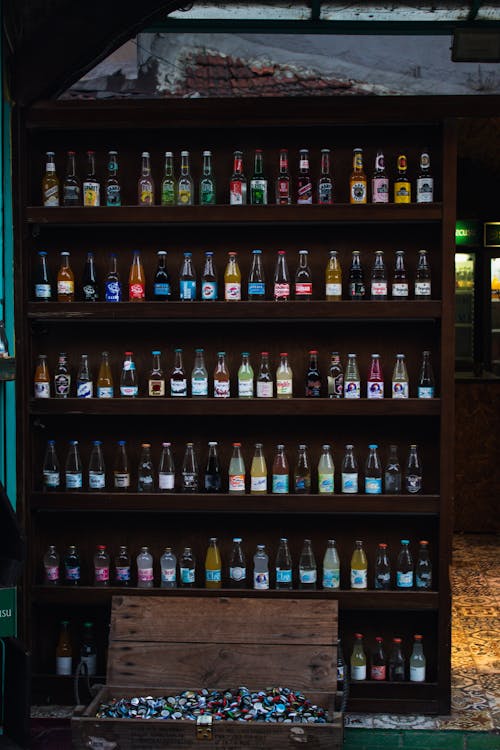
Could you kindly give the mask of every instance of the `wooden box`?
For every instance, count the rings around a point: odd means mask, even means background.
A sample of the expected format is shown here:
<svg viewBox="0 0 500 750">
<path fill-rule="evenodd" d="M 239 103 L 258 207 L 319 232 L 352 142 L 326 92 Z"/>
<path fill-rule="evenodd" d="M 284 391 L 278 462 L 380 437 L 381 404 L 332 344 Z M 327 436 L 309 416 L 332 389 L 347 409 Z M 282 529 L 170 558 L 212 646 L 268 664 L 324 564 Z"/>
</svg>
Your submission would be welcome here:
<svg viewBox="0 0 500 750">
<path fill-rule="evenodd" d="M 106 685 L 82 714 L 72 719 L 73 748 L 97 750 L 151 750 L 163 748 L 211 748 L 277 750 L 305 745 L 311 748 L 334 750 L 342 747 L 342 716 L 334 713 L 337 669 L 337 601 L 319 599 L 195 597 L 167 596 L 163 597 L 115 596 L 113 599 Z M 216 721 L 209 727 L 189 720 L 97 719 L 95 715 L 100 704 L 119 697 L 173 695 L 185 689 L 233 689 L 243 685 L 252 690 L 280 686 L 301 690 L 307 698 L 328 710 L 328 723 L 304 724 Z"/>
</svg>

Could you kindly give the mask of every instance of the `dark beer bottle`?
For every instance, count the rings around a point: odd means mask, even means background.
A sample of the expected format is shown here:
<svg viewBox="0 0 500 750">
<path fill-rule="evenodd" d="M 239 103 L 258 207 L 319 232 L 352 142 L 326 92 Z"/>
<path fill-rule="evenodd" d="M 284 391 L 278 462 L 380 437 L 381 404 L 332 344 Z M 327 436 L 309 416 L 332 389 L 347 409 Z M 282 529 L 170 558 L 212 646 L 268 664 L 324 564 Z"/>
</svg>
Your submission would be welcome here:
<svg viewBox="0 0 500 750">
<path fill-rule="evenodd" d="M 88 252 L 87 257 L 86 264 L 82 281 L 82 295 L 84 301 L 97 301 L 99 296 L 93 252 Z"/>
<path fill-rule="evenodd" d="M 349 298 L 352 300 L 360 300 L 364 299 L 365 295 L 364 275 L 360 260 L 360 251 L 352 251 L 352 261 L 349 273 L 349 282 L 348 286 L 349 292 Z"/>
</svg>

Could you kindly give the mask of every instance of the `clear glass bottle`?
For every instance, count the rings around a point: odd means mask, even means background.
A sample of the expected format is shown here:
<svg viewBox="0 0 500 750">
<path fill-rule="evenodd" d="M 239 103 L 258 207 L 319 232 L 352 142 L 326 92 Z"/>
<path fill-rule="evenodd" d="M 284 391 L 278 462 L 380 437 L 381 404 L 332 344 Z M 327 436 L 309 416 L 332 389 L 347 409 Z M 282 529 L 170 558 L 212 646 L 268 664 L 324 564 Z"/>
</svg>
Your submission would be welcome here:
<svg viewBox="0 0 500 750">
<path fill-rule="evenodd" d="M 363 644 L 363 635 L 358 633 L 354 633 L 355 640 L 350 661 L 350 676 L 352 681 L 361 681 L 366 680 L 367 674 L 367 662 L 366 655 Z"/>
<path fill-rule="evenodd" d="M 175 466 L 170 442 L 163 442 L 158 471 L 158 490 L 161 492 L 175 492 Z"/>
<path fill-rule="evenodd" d="M 38 251 L 38 260 L 35 278 L 35 299 L 37 302 L 42 301 L 47 302 L 52 301 L 53 295 L 53 289 L 51 277 L 47 262 L 47 251 Z"/>
<path fill-rule="evenodd" d="M 180 273 L 179 287 L 180 289 L 180 301 L 192 301 L 196 300 L 196 275 L 192 259 L 192 252 L 184 252 L 183 258 L 183 262 Z"/>
<path fill-rule="evenodd" d="M 213 173 L 212 164 L 212 154 L 210 150 L 203 150 L 203 161 L 202 176 L 200 180 L 199 197 L 200 205 L 216 205 L 216 185 Z"/>
<path fill-rule="evenodd" d="M 118 491 L 127 492 L 130 488 L 130 472 L 128 458 L 126 448 L 126 441 L 120 440 L 117 444 L 113 474 L 113 490 Z"/>
<path fill-rule="evenodd" d="M 413 444 L 410 446 L 410 450 L 405 467 L 405 473 L 404 477 L 405 481 L 405 490 L 410 494 L 416 494 L 422 491 L 422 482 L 423 472 L 422 463 L 417 449 L 417 445 Z"/>
<path fill-rule="evenodd" d="M 189 547 L 185 547 L 179 561 L 180 586 L 184 588 L 191 588 L 195 586 L 196 580 L 196 560 L 191 548 Z"/>
<path fill-rule="evenodd" d="M 109 355 L 107 351 L 101 353 L 101 361 L 98 374 L 97 385 L 97 398 L 114 398 L 114 385 L 111 367 L 109 361 Z"/>
<path fill-rule="evenodd" d="M 297 204 L 301 205 L 313 203 L 313 188 L 310 174 L 309 159 L 309 150 L 304 148 L 299 150 L 299 171 L 297 179 Z"/>
<path fill-rule="evenodd" d="M 183 350 L 177 347 L 174 351 L 174 364 L 170 374 L 170 396 L 176 398 L 182 398 L 187 397 L 187 380 L 185 371 L 183 365 L 182 354 Z"/>
<path fill-rule="evenodd" d="M 358 494 L 359 478 L 359 473 L 357 460 L 354 451 L 354 446 L 348 443 L 345 447 L 345 453 L 343 458 L 341 474 L 341 492 L 345 494 Z"/>
<path fill-rule="evenodd" d="M 388 551 L 388 545 L 385 543 L 379 543 L 378 546 L 375 564 L 374 581 L 374 588 L 377 590 L 390 590 L 392 586 L 391 567 Z"/>
<path fill-rule="evenodd" d="M 391 290 L 391 294 L 393 299 L 401 300 L 408 299 L 409 295 L 409 287 L 404 258 L 405 254 L 403 250 L 398 250 L 395 254 L 395 267 L 393 273 L 393 277 Z"/>
<path fill-rule="evenodd" d="M 93 382 L 88 361 L 88 355 L 82 353 L 76 380 L 76 394 L 78 398 L 93 398 Z"/>
<path fill-rule="evenodd" d="M 214 373 L 214 398 L 230 398 L 230 378 L 229 371 L 226 364 L 226 353 L 222 351 L 217 353 L 217 364 Z"/>
<path fill-rule="evenodd" d="M 93 445 L 89 460 L 88 475 L 88 485 L 89 491 L 104 491 L 106 487 L 106 476 L 104 459 L 102 451 L 102 442 L 98 440 L 94 440 L 92 445 Z"/>
<path fill-rule="evenodd" d="M 191 395 L 195 398 L 208 396 L 208 373 L 205 365 L 204 356 L 204 348 L 197 348 L 195 351 L 195 359 L 193 369 L 191 375 Z"/>
<path fill-rule="evenodd" d="M 194 186 L 192 178 L 190 174 L 189 157 L 189 152 L 184 149 L 181 153 L 181 169 L 177 185 L 177 205 L 181 206 L 194 205 Z"/>
<path fill-rule="evenodd" d="M 353 167 L 349 182 L 350 202 L 352 204 L 367 204 L 367 179 L 363 167 L 363 152 L 361 148 L 355 148 L 353 151 Z"/>
<path fill-rule="evenodd" d="M 249 399 L 254 397 L 254 372 L 249 361 L 249 352 L 242 352 L 242 361 L 238 373 L 238 397 L 240 398 Z"/>
<path fill-rule="evenodd" d="M 233 251 L 228 253 L 228 262 L 225 269 L 224 278 L 224 299 L 227 301 L 241 301 L 241 273 L 238 262 L 237 253 Z"/>
<path fill-rule="evenodd" d="M 60 253 L 61 263 L 57 276 L 57 302 L 74 302 L 75 290 L 74 273 L 70 265 L 70 254 L 67 250 Z"/>
<path fill-rule="evenodd" d="M 312 273 L 309 265 L 308 254 L 308 250 L 303 249 L 299 251 L 299 264 L 295 273 L 294 286 L 294 296 L 296 300 L 308 301 L 312 299 L 313 290 Z"/>
<path fill-rule="evenodd" d="M 303 546 L 299 560 L 299 589 L 315 589 L 317 581 L 317 569 L 316 562 L 310 539 L 304 539 Z"/>
<path fill-rule="evenodd" d="M 428 259 L 428 255 L 426 250 L 420 250 L 419 252 L 416 272 L 415 276 L 414 293 L 415 300 L 425 301 L 430 300 L 432 295 L 431 272 Z"/>
<path fill-rule="evenodd" d="M 402 490 L 402 473 L 397 451 L 398 450 L 396 445 L 389 445 L 389 456 L 384 471 L 384 490 L 386 494 L 400 494 Z"/>
<path fill-rule="evenodd" d="M 49 545 L 43 559 L 44 573 L 44 585 L 50 585 L 52 586 L 60 584 L 60 557 L 54 545 Z"/>
<path fill-rule="evenodd" d="M 138 468 L 138 487 L 137 491 L 140 493 L 152 493 L 156 491 L 155 476 L 155 472 L 151 456 L 151 446 L 148 442 L 141 445 L 141 453 Z"/>
<path fill-rule="evenodd" d="M 251 466 L 251 494 L 267 494 L 268 490 L 267 469 L 266 461 L 264 456 L 262 443 L 255 443 L 255 450 Z"/>
<path fill-rule="evenodd" d="M 405 354 L 397 354 L 392 377 L 392 398 L 405 399 L 409 398 L 409 380 L 405 360 Z"/>
<path fill-rule="evenodd" d="M 423 649 L 423 639 L 421 635 L 414 635 L 414 641 L 412 651 L 410 658 L 410 682 L 425 682 L 426 676 L 426 658 Z"/>
<path fill-rule="evenodd" d="M 48 492 L 57 491 L 60 487 L 60 467 L 59 462 L 55 448 L 55 440 L 48 440 L 43 465 L 43 490 Z"/>
<path fill-rule="evenodd" d="M 289 466 L 285 451 L 285 447 L 282 443 L 277 445 L 272 468 L 272 494 L 287 494 L 289 491 Z"/>
<path fill-rule="evenodd" d="M 129 300 L 131 302 L 137 303 L 145 301 L 146 297 L 146 281 L 144 269 L 141 257 L 140 251 L 134 249 L 133 254 L 132 263 L 129 270 L 128 284 Z"/>
<path fill-rule="evenodd" d="M 252 252 L 252 259 L 250 271 L 248 279 L 248 285 L 247 289 L 248 299 L 252 301 L 259 300 L 261 301 L 265 299 L 266 293 L 265 275 L 262 260 L 262 250 L 258 249 L 254 249 Z"/>
<path fill-rule="evenodd" d="M 211 493 L 221 492 L 222 482 L 221 470 L 217 451 L 218 443 L 216 442 L 208 442 L 209 449 L 207 461 L 204 478 L 204 488 L 206 492 Z"/>
<path fill-rule="evenodd" d="M 229 466 L 229 494 L 245 494 L 245 480 L 246 476 L 245 465 L 241 452 L 241 443 L 233 443 L 233 451 Z"/>
<path fill-rule="evenodd" d="M 94 586 L 107 587 L 110 583 L 110 558 L 105 545 L 98 545 L 94 557 Z"/>
<path fill-rule="evenodd" d="M 367 381 L 367 398 L 372 399 L 382 399 L 384 396 L 384 379 L 379 354 L 371 354 L 371 363 Z"/>
<path fill-rule="evenodd" d="M 182 469 L 182 492 L 198 492 L 199 486 L 198 465 L 194 448 L 194 444 L 191 442 L 187 442 Z"/>
<path fill-rule="evenodd" d="M 151 353 L 153 359 L 151 368 L 148 379 L 148 395 L 151 397 L 164 397 L 166 394 L 166 385 L 165 376 L 161 364 L 161 352 L 158 350 L 153 350 Z"/>
<path fill-rule="evenodd" d="M 396 637 L 392 639 L 392 646 L 388 664 L 388 680 L 395 682 L 401 682 L 405 680 L 405 661 L 402 649 L 402 638 Z"/>
<path fill-rule="evenodd" d="M 257 398 L 273 398 L 274 394 L 274 385 L 272 375 L 269 366 L 269 352 L 261 352 L 261 361 L 256 382 L 256 394 Z"/>
<path fill-rule="evenodd" d="M 64 585 L 77 586 L 81 584 L 81 564 L 80 555 L 75 545 L 70 545 L 67 549 L 64 558 Z"/>
<path fill-rule="evenodd" d="M 55 154 L 53 151 L 47 151 L 46 154 L 45 172 L 42 178 L 42 203 L 44 207 L 55 207 L 60 205 L 60 183 L 56 173 Z"/>
<path fill-rule="evenodd" d="M 39 355 L 35 372 L 34 383 L 34 398 L 50 398 L 50 375 L 47 362 L 47 355 Z"/>
<path fill-rule="evenodd" d="M 415 569 L 415 582 L 417 590 L 430 590 L 432 587 L 432 565 L 429 553 L 429 541 L 419 541 L 419 552 Z"/>
<path fill-rule="evenodd" d="M 335 472 L 333 457 L 331 451 L 331 446 L 325 443 L 322 447 L 322 452 L 318 464 L 318 494 L 334 494 L 334 470 Z"/>
<path fill-rule="evenodd" d="M 253 558 L 253 588 L 257 590 L 266 590 L 270 588 L 269 560 L 265 545 L 257 545 L 257 548 Z"/>
<path fill-rule="evenodd" d="M 365 466 L 365 493 L 370 495 L 382 493 L 382 466 L 377 452 L 378 446 L 377 444 L 369 444 L 369 452 Z"/>
<path fill-rule="evenodd" d="M 233 588 L 246 588 L 246 563 L 245 554 L 242 545 L 242 540 L 239 536 L 232 539 L 232 548 L 229 563 L 229 585 Z"/>
<path fill-rule="evenodd" d="M 161 588 L 175 588 L 177 585 L 177 560 L 175 555 L 173 552 L 171 547 L 166 547 L 160 559 L 161 581 Z"/>
<path fill-rule="evenodd" d="M 281 537 L 275 561 L 275 585 L 276 589 L 282 589 L 289 590 L 293 588 L 293 571 L 291 554 L 290 553 L 287 538 Z"/>
<path fill-rule="evenodd" d="M 211 251 L 205 251 L 205 260 L 201 282 L 201 299 L 204 301 L 216 301 L 218 298 L 218 286 L 217 275 L 214 262 L 214 253 Z"/>
<path fill-rule="evenodd" d="M 66 460 L 65 469 L 65 487 L 66 491 L 81 491 L 83 486 L 83 473 L 82 464 L 79 451 L 78 441 L 72 439 L 69 443 L 69 448 Z"/>
<path fill-rule="evenodd" d="M 290 285 L 290 276 L 287 263 L 285 250 L 278 250 L 277 257 L 273 280 L 273 297 L 275 301 L 289 301 L 291 292 Z"/>
<path fill-rule="evenodd" d="M 325 272 L 325 299 L 328 301 L 342 301 L 342 271 L 337 251 L 333 250 L 330 250 Z"/>
<path fill-rule="evenodd" d="M 349 354 L 344 378 L 344 398 L 361 398 L 361 384 L 356 354 L 351 353 Z"/>
<path fill-rule="evenodd" d="M 368 567 L 367 558 L 363 547 L 363 543 L 360 539 L 355 542 L 355 547 L 351 558 L 350 575 L 350 585 L 351 589 L 368 589 Z"/>
<path fill-rule="evenodd" d="M 143 546 L 136 559 L 137 569 L 137 584 L 138 588 L 153 588 L 154 584 L 154 577 L 153 558 L 147 546 Z"/>
<path fill-rule="evenodd" d="M 67 151 L 67 164 L 66 173 L 62 188 L 63 202 L 63 206 L 78 206 L 82 204 L 81 182 L 76 173 L 75 156 L 76 156 L 74 151 Z"/>
<path fill-rule="evenodd" d="M 397 558 L 396 579 L 396 589 L 409 589 L 413 588 L 414 580 L 414 569 L 412 556 L 409 547 L 409 540 L 401 540 L 401 547 Z"/>
<path fill-rule="evenodd" d="M 430 356 L 430 351 L 423 351 L 422 356 L 422 361 L 418 383 L 418 398 L 423 399 L 430 399 L 434 398 L 435 390 L 435 381 Z"/>
<path fill-rule="evenodd" d="M 133 352 L 127 351 L 125 354 L 121 373 L 120 384 L 120 396 L 134 398 L 138 396 L 138 380 L 135 362 L 133 358 Z"/>
<path fill-rule="evenodd" d="M 277 369 L 276 376 L 277 394 L 277 398 L 282 399 L 291 399 L 293 396 L 293 373 L 288 361 L 288 352 L 280 352 L 280 363 Z"/>
<path fill-rule="evenodd" d="M 169 151 L 165 151 L 165 156 L 164 173 L 161 188 L 161 206 L 175 206 L 177 202 L 176 179 L 175 181 L 173 162 L 173 152 Z"/>
<path fill-rule="evenodd" d="M 311 472 L 309 458 L 307 452 L 307 446 L 303 444 L 298 446 L 298 454 L 294 472 L 294 490 L 296 494 L 310 494 L 311 490 Z"/>
<path fill-rule="evenodd" d="M 327 590 L 332 589 L 338 589 L 340 586 L 340 561 L 335 540 L 332 539 L 328 540 L 323 560 L 323 570 L 322 587 Z"/>
</svg>

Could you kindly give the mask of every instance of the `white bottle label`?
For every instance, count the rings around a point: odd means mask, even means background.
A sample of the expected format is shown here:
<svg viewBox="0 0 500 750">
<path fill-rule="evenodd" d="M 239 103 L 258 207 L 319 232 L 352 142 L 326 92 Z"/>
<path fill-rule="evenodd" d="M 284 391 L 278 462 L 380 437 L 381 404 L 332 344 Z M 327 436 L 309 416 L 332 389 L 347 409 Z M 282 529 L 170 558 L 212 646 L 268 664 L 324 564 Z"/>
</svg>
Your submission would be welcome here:
<svg viewBox="0 0 500 750">
<path fill-rule="evenodd" d="M 89 654 L 91 655 L 81 657 L 81 662 L 86 665 L 87 669 L 87 675 L 91 676 L 95 675 L 97 670 L 97 658 L 96 654 Z"/>
<path fill-rule="evenodd" d="M 365 494 L 382 494 L 382 479 L 375 477 L 369 477 L 365 476 Z"/>
<path fill-rule="evenodd" d="M 114 394 L 114 390 L 112 386 L 105 386 L 107 387 L 102 386 L 97 388 L 97 397 L 100 398 L 113 398 Z"/>
<path fill-rule="evenodd" d="M 174 380 L 170 379 L 170 389 L 172 397 L 180 397 L 187 396 L 187 379 L 179 380 Z"/>
<path fill-rule="evenodd" d="M 431 281 L 415 281 L 415 297 L 429 297 L 430 299 L 431 293 Z"/>
<path fill-rule="evenodd" d="M 366 679 L 366 665 L 356 665 L 351 667 L 351 678 L 358 681 Z"/>
<path fill-rule="evenodd" d="M 50 383 L 46 382 L 35 382 L 35 393 L 34 391 L 35 398 L 50 398 Z"/>
<path fill-rule="evenodd" d="M 161 573 L 161 578 L 162 582 L 174 582 L 175 584 L 176 578 L 176 568 L 163 568 L 162 566 Z"/>
<path fill-rule="evenodd" d="M 72 675 L 72 657 L 68 656 L 69 657 L 56 657 L 56 675 Z"/>
<path fill-rule="evenodd" d="M 417 667 L 410 666 L 410 681 L 415 682 L 425 682 L 426 670 L 425 666 L 421 666 Z"/>
<path fill-rule="evenodd" d="M 383 281 L 372 281 L 371 286 L 371 296 L 374 297 L 387 296 L 387 282 Z"/>
<path fill-rule="evenodd" d="M 82 473 L 66 473 L 66 489 L 77 489 L 82 488 Z"/>
<path fill-rule="evenodd" d="M 340 584 L 340 570 L 338 569 L 323 568 L 323 580 L 322 582 L 323 588 L 334 589 L 339 588 Z"/>
<path fill-rule="evenodd" d="M 356 494 L 358 491 L 358 473 L 346 473 L 342 472 L 342 493 L 351 494 Z"/>
<path fill-rule="evenodd" d="M 115 488 L 128 488 L 130 485 L 130 474 L 126 473 L 114 473 L 114 484 Z"/>
<path fill-rule="evenodd" d="M 333 494 L 334 490 L 334 474 L 328 474 L 318 473 L 318 490 L 320 494 Z"/>
<path fill-rule="evenodd" d="M 397 282 L 392 285 L 392 298 L 409 297 L 409 287 L 407 282 Z"/>
<path fill-rule="evenodd" d="M 105 475 L 103 472 L 99 472 L 89 471 L 89 487 L 92 489 L 103 489 L 105 486 Z"/>
<path fill-rule="evenodd" d="M 77 398 L 93 398 L 93 383 L 90 381 L 86 381 L 84 382 L 77 382 Z"/>
<path fill-rule="evenodd" d="M 35 295 L 36 299 L 49 299 L 51 295 L 51 288 L 50 284 L 35 284 Z"/>
<path fill-rule="evenodd" d="M 230 575 L 230 579 L 234 581 L 241 581 L 245 580 L 246 576 L 246 567 L 240 567 L 236 566 L 234 567 L 230 567 L 229 571 Z"/>
<path fill-rule="evenodd" d="M 192 396 L 208 396 L 208 379 L 196 378 L 191 379 L 191 388 Z"/>
<path fill-rule="evenodd" d="M 154 579 L 153 572 L 153 568 L 138 568 L 138 581 L 143 583 L 148 582 L 152 582 Z"/>
<path fill-rule="evenodd" d="M 408 382 L 400 381 L 392 381 L 392 397 L 396 399 L 405 399 L 409 398 L 409 386 Z"/>
<path fill-rule="evenodd" d="M 268 382 L 264 381 L 262 382 L 257 381 L 257 398 L 273 398 L 273 382 Z"/>
<path fill-rule="evenodd" d="M 277 378 L 277 395 L 292 395 L 292 380 L 290 379 Z"/>
<path fill-rule="evenodd" d="M 254 589 L 269 589 L 269 570 L 266 571 L 254 572 Z"/>
<path fill-rule="evenodd" d="M 429 203 L 433 201 L 433 178 L 429 176 L 417 178 L 417 203 Z"/>
<path fill-rule="evenodd" d="M 312 584 L 316 583 L 317 579 L 317 570 L 315 569 L 311 570 L 307 570 L 299 569 L 299 577 L 300 583 L 305 584 Z"/>
<path fill-rule="evenodd" d="M 229 492 L 233 492 L 244 493 L 245 489 L 245 475 L 229 475 Z"/>
<path fill-rule="evenodd" d="M 360 398 L 360 381 L 346 380 L 344 384 L 344 396 L 347 400 L 347 398 Z"/>
<path fill-rule="evenodd" d="M 418 398 L 423 399 L 430 399 L 434 398 L 434 387 L 425 387 L 419 386 L 418 389 Z"/>
<path fill-rule="evenodd" d="M 267 476 L 255 476 L 257 477 L 251 476 L 251 492 L 267 493 Z"/>
<path fill-rule="evenodd" d="M 159 472 L 159 490 L 169 490 L 174 489 L 175 477 L 174 473 L 167 473 Z"/>
<path fill-rule="evenodd" d="M 342 285 L 339 283 L 326 283 L 326 296 L 341 296 L 342 292 Z"/>
<path fill-rule="evenodd" d="M 138 394 L 138 386 L 120 386 L 120 392 L 121 396 L 130 397 L 136 397 Z"/>
<path fill-rule="evenodd" d="M 214 397 L 225 398 L 230 398 L 230 382 L 226 381 L 214 380 Z"/>
<path fill-rule="evenodd" d="M 59 487 L 60 483 L 60 473 L 51 471 L 43 471 L 44 482 L 44 486 L 52 488 Z"/>
<path fill-rule="evenodd" d="M 241 283 L 233 282 L 225 283 L 225 301 L 236 301 L 241 300 Z"/>
<path fill-rule="evenodd" d="M 351 588 L 358 589 L 367 589 L 367 569 L 358 570 L 351 568 Z"/>
<path fill-rule="evenodd" d="M 254 391 L 253 384 L 253 380 L 242 380 L 238 379 L 238 395 L 240 398 L 245 397 L 253 397 Z"/>
<path fill-rule="evenodd" d="M 380 381 L 375 381 L 367 380 L 367 399 L 384 399 L 384 383 Z"/>
</svg>

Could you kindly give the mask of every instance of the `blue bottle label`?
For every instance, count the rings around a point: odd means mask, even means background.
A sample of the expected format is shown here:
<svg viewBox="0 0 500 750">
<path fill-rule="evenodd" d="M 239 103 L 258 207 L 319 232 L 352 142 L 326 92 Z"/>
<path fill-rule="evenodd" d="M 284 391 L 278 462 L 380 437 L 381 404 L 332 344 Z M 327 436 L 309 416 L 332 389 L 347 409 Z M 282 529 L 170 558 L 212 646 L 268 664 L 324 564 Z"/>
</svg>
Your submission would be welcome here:
<svg viewBox="0 0 500 750">
<path fill-rule="evenodd" d="M 248 282 L 248 295 L 260 296 L 265 297 L 265 284 L 262 282 Z"/>
<path fill-rule="evenodd" d="M 201 295 L 203 300 L 217 300 L 218 296 L 218 286 L 217 282 L 209 281 L 202 281 Z"/>
<path fill-rule="evenodd" d="M 209 582 L 220 582 L 221 580 L 221 570 L 219 569 L 212 570 L 208 569 L 206 569 L 206 581 Z"/>
<path fill-rule="evenodd" d="M 340 569 L 335 569 L 323 568 L 323 588 L 339 588 L 340 584 Z"/>
<path fill-rule="evenodd" d="M 169 283 L 160 283 L 154 283 L 154 297 L 169 297 L 171 293 L 171 288 Z"/>
<path fill-rule="evenodd" d="M 288 493 L 289 489 L 289 479 L 288 475 L 272 475 L 272 492 L 278 494 L 283 494 Z"/>
<path fill-rule="evenodd" d="M 418 398 L 423 399 L 430 399 L 434 398 L 434 387 L 423 387 L 419 386 L 418 389 Z"/>
<path fill-rule="evenodd" d="M 79 565 L 74 567 L 66 567 L 66 580 L 79 580 L 80 578 L 80 569 Z"/>
<path fill-rule="evenodd" d="M 195 572 L 194 568 L 187 568 L 181 567 L 180 570 L 181 582 L 185 584 L 190 584 L 195 582 Z"/>
<path fill-rule="evenodd" d="M 382 479 L 374 477 L 365 477 L 365 494 L 382 494 Z"/>
<path fill-rule="evenodd" d="M 292 583 L 292 569 L 276 569 L 276 583 Z"/>
<path fill-rule="evenodd" d="M 397 588 L 411 588 L 413 585 L 413 571 L 405 572 L 397 571 Z"/>
<path fill-rule="evenodd" d="M 193 280 L 180 280 L 180 296 L 181 300 L 196 300 L 196 282 Z"/>
<path fill-rule="evenodd" d="M 105 289 L 105 302 L 120 302 L 122 298 L 121 289 L 121 284 L 116 281 L 106 282 Z"/>
</svg>

